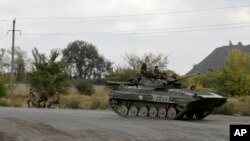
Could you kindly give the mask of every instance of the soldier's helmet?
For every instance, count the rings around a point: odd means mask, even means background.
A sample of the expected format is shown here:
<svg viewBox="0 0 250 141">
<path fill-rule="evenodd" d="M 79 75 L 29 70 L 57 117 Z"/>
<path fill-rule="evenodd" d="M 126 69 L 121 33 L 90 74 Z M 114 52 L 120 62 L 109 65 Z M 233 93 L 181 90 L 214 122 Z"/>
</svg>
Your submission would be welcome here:
<svg viewBox="0 0 250 141">
<path fill-rule="evenodd" d="M 175 73 L 173 73 L 172 78 L 177 79 L 177 74 Z"/>
<path fill-rule="evenodd" d="M 143 63 L 141 69 L 143 69 L 147 70 L 147 66 L 146 63 Z"/>
</svg>

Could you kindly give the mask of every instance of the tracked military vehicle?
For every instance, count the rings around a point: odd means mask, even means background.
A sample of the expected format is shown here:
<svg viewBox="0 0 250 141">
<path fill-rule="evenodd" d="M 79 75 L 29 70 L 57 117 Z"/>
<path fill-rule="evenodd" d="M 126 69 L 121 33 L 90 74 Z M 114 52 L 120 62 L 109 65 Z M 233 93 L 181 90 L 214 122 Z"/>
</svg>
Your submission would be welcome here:
<svg viewBox="0 0 250 141">
<path fill-rule="evenodd" d="M 211 113 L 213 109 L 222 105 L 226 102 L 226 98 L 211 92 L 205 92 L 196 90 L 194 85 L 189 89 L 183 87 L 179 81 L 184 79 L 198 75 L 200 74 L 197 74 L 185 77 L 168 79 L 164 78 L 159 78 L 147 77 L 143 75 L 139 74 L 136 79 L 133 79 L 127 82 L 117 82 L 107 81 L 108 85 L 112 87 L 109 96 L 109 104 L 113 111 L 119 115 L 123 117 L 145 117 L 149 118 L 172 119 L 180 119 L 184 118 L 193 119 L 203 119 Z"/>
</svg>

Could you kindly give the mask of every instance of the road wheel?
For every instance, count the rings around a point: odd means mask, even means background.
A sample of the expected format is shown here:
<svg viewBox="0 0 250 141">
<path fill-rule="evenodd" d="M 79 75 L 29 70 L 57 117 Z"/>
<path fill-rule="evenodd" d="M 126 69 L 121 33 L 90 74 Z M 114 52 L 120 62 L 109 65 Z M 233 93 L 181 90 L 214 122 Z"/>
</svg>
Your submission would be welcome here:
<svg viewBox="0 0 250 141">
<path fill-rule="evenodd" d="M 117 101 L 116 99 L 111 99 L 110 102 L 111 106 L 116 106 L 118 102 Z"/>
<path fill-rule="evenodd" d="M 167 112 L 166 108 L 162 107 L 161 106 L 158 110 L 158 116 L 161 118 L 165 118 L 167 114 Z"/>
<path fill-rule="evenodd" d="M 146 117 L 148 115 L 148 111 L 147 107 L 143 106 L 141 107 L 140 107 L 139 111 L 139 115 L 143 117 Z"/>
<path fill-rule="evenodd" d="M 192 119 L 194 115 L 194 113 L 190 112 L 188 113 L 186 113 L 186 117 L 189 119 Z"/>
<path fill-rule="evenodd" d="M 138 115 L 138 108 L 137 107 L 133 105 L 133 107 L 132 105 L 129 109 L 129 115 L 133 116 L 134 117 Z"/>
<path fill-rule="evenodd" d="M 196 112 L 195 115 L 196 119 L 200 119 L 199 120 L 204 118 L 205 116 L 204 112 Z"/>
<path fill-rule="evenodd" d="M 174 119 L 176 117 L 177 113 L 176 109 L 172 107 L 168 109 L 167 118 L 170 119 Z"/>
<path fill-rule="evenodd" d="M 150 107 L 149 110 L 149 116 L 152 117 L 156 117 L 157 115 L 157 108 L 155 107 Z"/>
<path fill-rule="evenodd" d="M 128 112 L 128 108 L 124 105 L 123 105 L 119 107 L 119 110 L 118 110 L 122 117 L 123 115 L 124 117 L 127 116 Z"/>
</svg>

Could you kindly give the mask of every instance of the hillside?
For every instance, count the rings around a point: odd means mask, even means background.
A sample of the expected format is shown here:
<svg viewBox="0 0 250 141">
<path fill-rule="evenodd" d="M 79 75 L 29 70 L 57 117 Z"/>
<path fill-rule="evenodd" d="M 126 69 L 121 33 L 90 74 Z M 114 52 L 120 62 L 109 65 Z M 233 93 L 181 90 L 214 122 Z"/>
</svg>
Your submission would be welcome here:
<svg viewBox="0 0 250 141">
<path fill-rule="evenodd" d="M 245 46 L 240 42 L 236 45 L 232 45 L 231 42 L 230 42 L 229 46 L 224 46 L 216 48 L 213 52 L 209 54 L 206 58 L 192 68 L 187 74 L 192 74 L 200 72 L 202 73 L 207 71 L 210 70 L 217 70 L 223 67 L 225 59 L 231 51 L 233 49 L 238 49 L 242 51 L 243 52 L 250 52 L 250 45 L 245 45 Z"/>
</svg>

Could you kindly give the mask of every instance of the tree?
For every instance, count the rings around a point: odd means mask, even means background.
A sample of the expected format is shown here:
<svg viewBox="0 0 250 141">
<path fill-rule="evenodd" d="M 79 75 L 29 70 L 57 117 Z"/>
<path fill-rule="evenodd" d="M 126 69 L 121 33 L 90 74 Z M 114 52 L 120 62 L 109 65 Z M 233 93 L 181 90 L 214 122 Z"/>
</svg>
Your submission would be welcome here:
<svg viewBox="0 0 250 141">
<path fill-rule="evenodd" d="M 0 69 L 1 67 L 0 71 L 1 75 L 4 71 L 4 63 L 3 59 L 4 61 L 5 49 L 0 49 L 1 50 L 0 59 Z"/>
<path fill-rule="evenodd" d="M 27 64 L 31 61 L 27 58 L 26 52 L 25 52 L 19 48 L 21 47 L 15 47 L 15 50 L 14 55 L 15 53 L 14 60 L 14 74 L 16 78 L 15 80 L 21 82 L 25 80 L 26 72 L 26 68 Z M 11 61 L 11 50 L 9 49 L 1 49 L 0 60 L 0 69 L 1 73 L 6 75 L 6 74 L 10 73 Z"/>
<path fill-rule="evenodd" d="M 130 68 L 131 68 L 137 72 L 139 72 L 141 68 L 142 63 L 146 63 L 149 70 L 151 70 L 155 67 L 153 66 L 157 66 L 162 69 L 166 69 L 168 62 L 168 56 L 166 56 L 162 54 L 154 54 L 150 53 L 142 55 L 143 56 L 138 56 L 138 55 L 134 53 L 130 53 L 125 55 L 125 60 Z"/>
<path fill-rule="evenodd" d="M 86 79 L 87 78 L 101 78 L 104 74 L 105 72 L 110 70 L 112 65 L 112 63 L 99 54 L 98 51 L 95 46 L 89 43 L 82 41 L 74 41 L 68 45 L 66 49 L 63 50 L 63 57 L 70 65 L 70 75 L 75 74 L 77 77 Z"/>
<path fill-rule="evenodd" d="M 245 53 L 242 53 L 240 50 L 234 49 L 232 51 L 226 59 L 225 62 L 224 66 L 222 70 L 220 79 L 221 83 L 222 81 L 224 82 L 220 90 L 221 91 L 225 92 L 231 95 L 249 95 L 250 91 L 250 55 Z"/>
<path fill-rule="evenodd" d="M 163 72 L 167 74 L 174 73 L 174 71 L 168 70 L 163 70 L 167 67 L 168 61 L 167 59 L 168 57 L 162 54 L 160 54 L 156 55 L 151 53 L 147 54 L 142 55 L 144 56 L 139 56 L 135 53 L 125 54 L 125 61 L 127 62 L 127 66 L 121 67 L 122 66 L 117 66 L 114 70 L 110 71 L 110 73 L 107 77 L 108 80 L 122 81 L 126 81 L 130 79 L 135 78 L 140 71 L 141 67 L 144 62 L 147 64 L 148 70 L 153 70 L 154 67 L 157 66 L 161 68 L 162 69 L 161 72 Z"/>
<path fill-rule="evenodd" d="M 26 63 L 24 62 L 27 62 L 26 55 L 27 54 L 18 47 L 14 48 L 16 49 L 15 51 L 16 57 L 14 63 L 15 63 L 14 66 L 15 73 L 16 77 L 16 81 L 20 81 L 18 82 L 22 81 L 21 82 L 25 80 L 25 78 L 26 72 L 25 74 L 26 69 L 25 71 Z"/>
<path fill-rule="evenodd" d="M 115 70 L 114 71 L 110 71 L 110 73 L 111 74 L 107 75 L 107 79 L 113 81 L 126 81 L 130 79 L 135 78 L 137 75 L 136 71 L 135 71 L 132 69 L 127 67 L 127 68 L 125 67 L 117 66 Z"/>
<path fill-rule="evenodd" d="M 223 67 L 221 70 L 213 71 L 209 71 L 201 75 L 191 79 L 190 83 L 193 84 L 199 82 L 201 83 L 203 87 L 207 88 L 211 88 L 216 91 L 216 92 L 224 95 L 233 96 L 249 95 L 250 91 L 250 55 L 245 53 L 243 53 L 239 50 L 235 49 L 233 49 L 226 59 Z"/>
<path fill-rule="evenodd" d="M 65 91 L 67 87 L 68 86 L 67 81 L 68 76 L 66 72 L 67 64 L 62 60 L 57 60 L 61 52 L 57 49 L 51 50 L 51 54 L 48 58 L 45 54 L 39 52 L 35 47 L 32 51 L 33 57 L 34 59 L 32 71 L 28 74 L 28 79 L 32 86 L 36 88 L 39 92 L 44 88 L 46 88 L 46 89 L 50 95 L 54 95 L 53 94 L 56 90 L 59 91 Z"/>
</svg>

